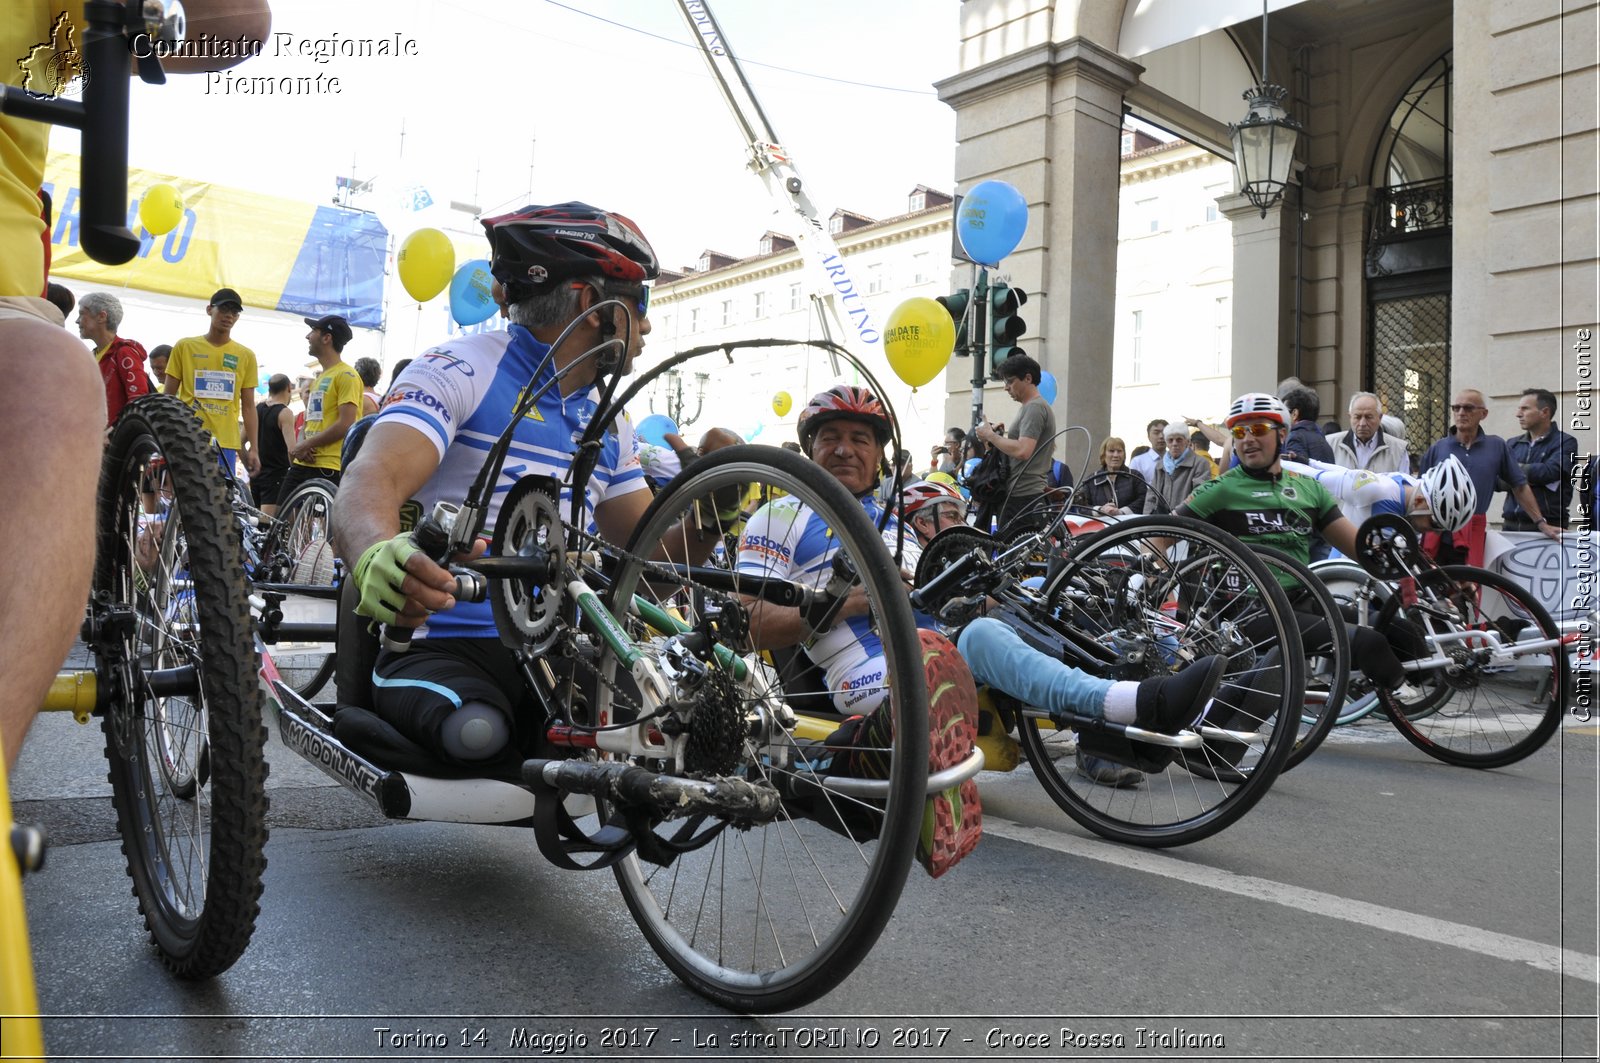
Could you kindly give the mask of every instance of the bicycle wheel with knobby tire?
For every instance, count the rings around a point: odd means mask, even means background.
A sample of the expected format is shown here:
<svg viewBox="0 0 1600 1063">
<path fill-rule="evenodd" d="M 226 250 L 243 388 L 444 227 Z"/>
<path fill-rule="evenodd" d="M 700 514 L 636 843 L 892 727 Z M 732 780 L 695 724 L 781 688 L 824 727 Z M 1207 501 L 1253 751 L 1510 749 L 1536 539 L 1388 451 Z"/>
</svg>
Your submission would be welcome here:
<svg viewBox="0 0 1600 1063">
<path fill-rule="evenodd" d="M 1271 788 L 1294 742 L 1305 691 L 1304 657 L 1280 648 L 1300 645 L 1288 599 L 1264 561 L 1233 537 L 1198 520 L 1176 516 L 1150 516 L 1121 521 L 1074 544 L 1043 592 L 1042 614 L 1065 634 L 1092 647 L 1095 657 L 1074 649 L 1064 659 L 1106 678 L 1138 680 L 1170 673 L 1200 658 L 1218 653 L 1229 657 L 1222 683 L 1197 727 L 1204 740 L 1199 748 L 1183 750 L 1110 736 L 1093 728 L 1057 726 L 1042 707 L 1024 707 L 1018 730 L 1033 771 L 1051 798 L 1080 825 L 1111 840 L 1154 847 L 1189 844 L 1222 830 L 1243 816 Z M 1078 763 L 1091 753 L 1143 771 L 1136 784 L 1099 781 Z"/>
<path fill-rule="evenodd" d="M 863 507 L 829 473 L 801 457 L 776 448 L 740 446 L 717 451 L 693 463 L 657 496 L 632 538 L 612 586 L 610 606 L 647 654 L 663 658 L 673 639 L 641 618 L 655 607 L 690 629 L 710 633 L 738 653 L 718 653 L 706 682 L 714 693 L 696 710 L 689 746 L 702 771 L 770 783 L 783 798 L 777 818 L 755 825 L 708 821 L 697 825 L 705 843 L 665 867 L 631 857 L 615 868 L 626 903 L 656 953 L 695 991 L 725 1006 L 746 1011 L 780 1011 L 802 1006 L 839 985 L 873 946 L 895 909 L 915 850 L 923 813 L 928 760 L 927 693 L 914 618 L 889 550 Z M 857 740 L 848 774 L 881 778 L 877 794 L 851 796 L 817 785 L 829 757 L 820 742 L 842 719 L 805 655 L 784 647 L 800 637 L 778 632 L 796 611 L 754 602 L 760 572 L 800 571 L 809 556 L 835 545 L 857 574 L 863 612 L 817 640 L 815 653 L 838 652 L 837 641 L 881 644 L 885 668 L 880 677 L 859 677 L 849 696 L 882 695 L 895 738 L 889 745 Z M 752 483 L 787 494 L 757 512 L 728 565 L 667 580 L 641 558 L 664 544 L 678 554 L 693 538 L 736 530 L 714 515 Z M 609 655 L 602 662 L 600 719 L 627 718 L 628 707 L 609 687 L 625 668 Z M 819 562 L 794 581 L 820 590 L 834 569 Z M 694 522 L 698 503 L 701 531 L 685 532 L 680 521 Z M 665 835 L 683 825 L 670 822 L 659 828 Z"/>
<path fill-rule="evenodd" d="M 1377 620 L 1381 631 L 1398 615 L 1424 628 L 1433 653 L 1449 660 L 1437 667 L 1410 674 L 1413 686 L 1435 693 L 1424 701 L 1406 698 L 1405 691 L 1378 693 L 1393 724 L 1408 741 L 1434 758 L 1453 765 L 1480 768 L 1499 767 L 1521 760 L 1539 749 L 1558 727 L 1572 680 L 1560 630 L 1543 606 L 1524 588 L 1499 574 L 1467 566 L 1446 566 L 1417 576 L 1414 595 L 1393 594 Z"/>
<path fill-rule="evenodd" d="M 331 536 L 331 517 L 335 493 L 330 481 L 315 479 L 300 483 L 278 509 L 275 523 L 263 550 L 272 563 L 276 582 L 332 588 L 335 580 L 334 548 Z M 334 642 L 280 641 L 271 647 L 271 656 L 281 679 L 298 695 L 309 700 L 325 685 L 335 669 Z M 285 622 L 334 624 L 337 604 L 333 599 L 287 594 L 281 604 Z"/>
<path fill-rule="evenodd" d="M 121 414 L 107 448 L 100 481 L 93 610 L 102 629 L 96 641 L 113 688 L 103 722 L 113 802 L 134 892 L 150 935 L 165 964 L 180 977 L 199 980 L 223 972 L 242 954 L 253 933 L 265 864 L 265 739 L 238 529 L 229 512 L 224 485 L 199 422 L 174 397 L 158 396 L 137 401 Z"/>
</svg>

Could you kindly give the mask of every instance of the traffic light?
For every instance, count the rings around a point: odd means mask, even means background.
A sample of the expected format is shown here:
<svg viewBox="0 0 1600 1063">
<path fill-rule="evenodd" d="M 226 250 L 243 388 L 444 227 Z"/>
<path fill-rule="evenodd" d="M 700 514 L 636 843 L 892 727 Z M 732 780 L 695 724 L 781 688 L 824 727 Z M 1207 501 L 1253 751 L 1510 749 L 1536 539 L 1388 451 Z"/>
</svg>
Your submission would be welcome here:
<svg viewBox="0 0 1600 1063">
<path fill-rule="evenodd" d="M 958 356 L 966 356 L 970 353 L 969 348 L 967 323 L 965 319 L 972 301 L 972 292 L 968 289 L 960 289 L 949 295 L 935 297 L 935 301 L 945 308 L 956 325 L 956 339 L 954 354 Z"/>
<path fill-rule="evenodd" d="M 991 377 L 998 379 L 998 367 L 1007 357 L 1022 353 L 1016 344 L 1027 328 L 1026 322 L 1018 314 L 1019 308 L 1028 301 L 1026 293 L 1001 281 L 994 281 L 989 290 L 991 358 L 990 369 Z"/>
</svg>

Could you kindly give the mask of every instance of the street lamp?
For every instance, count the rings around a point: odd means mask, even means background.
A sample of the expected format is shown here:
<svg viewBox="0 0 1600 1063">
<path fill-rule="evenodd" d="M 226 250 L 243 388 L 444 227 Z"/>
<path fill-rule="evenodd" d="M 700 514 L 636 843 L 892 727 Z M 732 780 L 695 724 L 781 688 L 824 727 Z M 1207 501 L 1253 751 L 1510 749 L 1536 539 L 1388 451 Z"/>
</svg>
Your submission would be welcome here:
<svg viewBox="0 0 1600 1063">
<path fill-rule="evenodd" d="M 1260 210 L 1262 218 L 1277 202 L 1287 185 L 1295 146 L 1301 126 L 1283 109 L 1282 102 L 1287 95 L 1286 88 L 1267 82 L 1267 0 L 1263 0 L 1261 83 L 1245 91 L 1243 95 L 1249 106 L 1249 113 L 1240 123 L 1229 126 L 1241 191 Z"/>
<path fill-rule="evenodd" d="M 653 392 L 661 390 L 661 384 L 665 384 L 665 402 L 667 409 L 666 414 L 681 429 L 693 424 L 701 414 L 703 407 L 703 400 L 710 374 L 705 372 L 696 372 L 694 376 L 696 388 L 696 406 L 694 412 L 685 418 L 682 414 L 685 403 L 683 388 L 683 374 L 675 369 L 667 371 L 658 381 Z M 655 414 L 653 393 L 650 403 L 651 412 Z"/>
</svg>

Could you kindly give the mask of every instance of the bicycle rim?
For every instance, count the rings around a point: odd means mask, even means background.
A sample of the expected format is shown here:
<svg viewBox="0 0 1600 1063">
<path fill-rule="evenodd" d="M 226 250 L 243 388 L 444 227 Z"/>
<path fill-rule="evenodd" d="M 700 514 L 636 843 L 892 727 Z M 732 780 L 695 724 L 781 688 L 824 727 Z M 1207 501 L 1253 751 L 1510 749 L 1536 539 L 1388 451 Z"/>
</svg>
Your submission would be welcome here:
<svg viewBox="0 0 1600 1063">
<path fill-rule="evenodd" d="M 836 987 L 871 949 L 893 913 L 913 855 L 922 818 L 927 770 L 927 697 L 913 616 L 895 567 L 864 510 L 828 473 L 799 456 L 766 447 L 734 447 L 703 458 L 662 491 L 638 528 L 613 588 L 613 611 L 620 617 L 637 594 L 694 627 L 734 600 L 695 581 L 646 581 L 637 553 L 674 538 L 680 519 L 713 490 L 754 483 L 764 498 L 781 491 L 789 496 L 774 504 L 772 530 L 797 517 L 799 503 L 815 513 L 859 571 L 886 660 L 884 687 L 897 737 L 892 747 L 871 749 L 872 764 L 886 774 L 886 801 L 872 801 L 824 793 L 808 782 L 804 768 L 822 752 L 801 733 L 823 736 L 839 721 L 830 697 L 801 694 L 803 667 L 783 654 L 740 654 L 752 668 L 737 697 L 745 721 L 725 773 L 773 783 L 785 800 L 776 820 L 750 828 L 706 823 L 708 843 L 664 868 L 633 857 L 615 868 L 628 907 L 659 957 L 694 990 L 726 1007 L 773 1012 L 800 1007 Z M 630 631 L 649 653 L 660 649 L 663 632 L 646 627 L 636 612 L 626 618 Z M 733 570 L 739 539 L 729 532 L 708 565 Z M 790 727 L 777 718 L 786 704 L 815 721 Z M 750 635 L 760 641 L 764 622 L 756 616 Z M 601 664 L 609 678 L 618 674 L 613 660 Z"/>
<path fill-rule="evenodd" d="M 1560 638 L 1560 631 L 1546 610 L 1524 588 L 1497 574 L 1465 566 L 1447 566 L 1418 578 L 1417 605 L 1402 606 L 1397 595 L 1383 616 L 1385 622 L 1397 611 L 1431 631 L 1486 632 L 1483 638 L 1438 643 L 1452 659 L 1451 666 L 1409 675 L 1427 696 L 1419 701 L 1408 701 L 1403 693 L 1381 692 L 1380 696 L 1393 724 L 1412 745 L 1448 764 L 1479 768 L 1500 767 L 1522 759 L 1539 749 L 1558 727 L 1572 680 L 1565 646 L 1488 654 L 1489 632 L 1495 632 L 1507 643 L 1534 644 Z"/>
<path fill-rule="evenodd" d="M 326 480 L 310 480 L 299 485 L 277 511 L 273 540 L 267 548 L 275 566 L 280 567 L 281 582 L 331 588 L 335 579 L 334 550 L 331 535 L 331 521 L 334 492 Z M 271 656 L 281 679 L 302 698 L 312 699 L 325 685 L 335 669 L 333 642 L 279 642 L 272 647 Z M 334 623 L 337 605 L 333 600 L 287 594 L 281 605 L 286 623 Z"/>
<path fill-rule="evenodd" d="M 148 931 L 164 963 L 182 978 L 205 979 L 226 970 L 245 949 L 253 932 L 265 863 L 264 740 L 238 532 L 226 505 L 224 488 L 197 421 L 175 398 L 155 397 L 132 404 L 119 420 L 103 464 L 99 496 L 99 539 L 95 575 L 96 608 L 122 618 L 97 646 L 108 652 L 114 692 L 103 722 L 113 802 L 134 892 Z M 156 675 L 169 676 L 165 695 L 151 688 Z"/>
<path fill-rule="evenodd" d="M 1207 714 L 1208 721 L 1249 737 L 1241 741 L 1207 740 L 1199 750 L 1180 753 L 1130 742 L 1144 775 L 1136 786 L 1105 785 L 1077 769 L 1094 737 L 1055 726 L 1037 707 L 1024 710 L 1018 729 L 1034 773 L 1052 799 L 1080 825 L 1112 840 L 1154 847 L 1188 844 L 1224 829 L 1248 811 L 1271 787 L 1292 745 L 1305 695 L 1303 655 L 1274 653 L 1273 647 L 1299 644 L 1288 600 L 1262 560 L 1232 537 L 1198 521 L 1173 515 L 1126 520 L 1081 540 L 1044 592 L 1045 608 L 1055 620 L 1116 655 L 1115 678 L 1133 680 L 1171 672 L 1200 657 L 1220 652 L 1230 657 L 1223 683 Z M 1151 539 L 1170 540 L 1172 562 L 1153 565 L 1140 559 Z"/>
</svg>

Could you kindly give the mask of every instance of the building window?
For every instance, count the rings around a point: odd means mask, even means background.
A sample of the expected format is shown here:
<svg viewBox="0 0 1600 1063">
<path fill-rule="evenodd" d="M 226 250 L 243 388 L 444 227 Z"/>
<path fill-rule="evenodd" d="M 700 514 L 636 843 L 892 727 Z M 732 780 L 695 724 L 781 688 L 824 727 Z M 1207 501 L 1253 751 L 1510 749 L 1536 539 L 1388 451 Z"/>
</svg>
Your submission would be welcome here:
<svg viewBox="0 0 1600 1063">
<path fill-rule="evenodd" d="M 692 334 L 698 332 L 700 327 L 700 309 L 697 307 L 690 307 L 688 311 L 688 332 Z"/>
<path fill-rule="evenodd" d="M 926 193 L 922 191 L 917 191 L 909 198 L 908 209 L 909 212 L 916 212 L 926 209 Z"/>
<path fill-rule="evenodd" d="M 1207 199 L 1205 210 L 1205 221 L 1209 223 L 1219 220 L 1220 212 L 1216 199 L 1229 193 L 1230 186 L 1226 184 L 1217 184 L 1206 187 L 1204 191 Z"/>
<path fill-rule="evenodd" d="M 1159 207 L 1159 200 L 1155 197 L 1136 201 L 1135 224 L 1137 234 L 1154 233 L 1160 231 Z"/>
<path fill-rule="evenodd" d="M 836 213 L 829 219 L 829 230 L 831 234 L 837 235 L 844 231 L 844 219 L 842 214 Z"/>
<path fill-rule="evenodd" d="M 721 302 L 721 307 L 720 324 L 724 327 L 731 325 L 733 322 L 733 300 L 727 299 Z"/>
<path fill-rule="evenodd" d="M 884 289 L 884 271 L 882 263 L 872 263 L 867 268 L 867 283 L 866 290 L 868 295 L 881 294 Z"/>
<path fill-rule="evenodd" d="M 913 285 L 919 285 L 929 283 L 933 280 L 930 267 L 931 257 L 928 252 L 919 252 L 913 256 Z"/>
<path fill-rule="evenodd" d="M 1143 359 L 1143 319 L 1144 315 L 1142 310 L 1131 311 L 1131 377 L 1133 383 L 1143 383 L 1146 370 Z"/>
<path fill-rule="evenodd" d="M 802 306 L 802 285 L 799 283 L 791 283 L 789 286 L 789 311 L 799 311 Z"/>
<path fill-rule="evenodd" d="M 1227 372 L 1231 364 L 1231 312 L 1230 297 L 1223 296 L 1214 299 L 1213 330 L 1213 372 L 1219 375 Z"/>
<path fill-rule="evenodd" d="M 1125 156 L 1132 153 L 1134 136 L 1131 132 L 1125 132 L 1121 134 L 1121 141 L 1120 154 Z"/>
<path fill-rule="evenodd" d="M 763 291 L 758 291 L 754 293 L 753 302 L 753 311 L 755 319 L 761 319 L 766 317 L 768 313 L 767 300 L 767 293 Z"/>
</svg>

